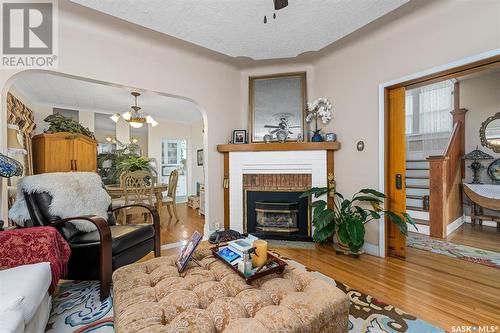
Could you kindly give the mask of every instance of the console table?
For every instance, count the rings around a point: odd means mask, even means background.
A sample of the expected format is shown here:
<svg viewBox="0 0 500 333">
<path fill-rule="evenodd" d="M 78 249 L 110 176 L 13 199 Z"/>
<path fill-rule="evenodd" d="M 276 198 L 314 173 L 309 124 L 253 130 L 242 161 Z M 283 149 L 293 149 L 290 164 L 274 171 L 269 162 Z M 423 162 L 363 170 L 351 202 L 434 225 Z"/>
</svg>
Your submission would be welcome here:
<svg viewBox="0 0 500 333">
<path fill-rule="evenodd" d="M 484 184 L 464 184 L 464 192 L 471 201 L 471 222 L 474 226 L 477 220 L 480 226 L 483 220 L 491 220 L 497 223 L 497 228 L 500 228 L 500 216 L 484 215 L 483 208 L 491 210 L 500 211 L 500 185 Z"/>
</svg>

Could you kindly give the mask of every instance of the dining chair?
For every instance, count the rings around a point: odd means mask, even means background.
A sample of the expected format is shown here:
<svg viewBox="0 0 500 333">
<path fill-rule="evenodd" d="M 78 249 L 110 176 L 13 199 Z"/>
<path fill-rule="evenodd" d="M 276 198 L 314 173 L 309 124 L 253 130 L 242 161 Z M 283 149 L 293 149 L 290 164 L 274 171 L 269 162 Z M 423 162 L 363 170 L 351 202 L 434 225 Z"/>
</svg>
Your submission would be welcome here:
<svg viewBox="0 0 500 333">
<path fill-rule="evenodd" d="M 147 171 L 139 170 L 137 171 L 123 173 L 120 177 L 120 183 L 123 190 L 123 205 L 140 204 L 145 204 L 154 205 L 154 177 L 151 172 Z M 121 215 L 123 223 L 128 224 L 128 216 L 140 212 L 146 214 L 141 208 L 133 207 L 133 208 L 122 210 Z"/>
<path fill-rule="evenodd" d="M 178 170 L 174 170 L 170 173 L 168 185 L 167 196 L 163 196 L 163 203 L 166 207 L 169 215 L 170 217 L 174 216 L 177 222 L 179 219 L 176 208 L 176 192 L 178 181 Z"/>
</svg>

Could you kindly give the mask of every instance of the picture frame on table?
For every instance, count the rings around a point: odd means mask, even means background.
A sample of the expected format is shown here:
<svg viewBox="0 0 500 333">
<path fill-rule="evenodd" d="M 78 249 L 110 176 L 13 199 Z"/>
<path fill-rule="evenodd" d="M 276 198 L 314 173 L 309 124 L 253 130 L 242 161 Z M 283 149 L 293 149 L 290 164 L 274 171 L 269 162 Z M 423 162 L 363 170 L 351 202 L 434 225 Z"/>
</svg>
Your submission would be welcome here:
<svg viewBox="0 0 500 333">
<path fill-rule="evenodd" d="M 235 144 L 245 144 L 247 141 L 247 131 L 242 129 L 238 129 L 240 130 L 233 130 L 232 139 L 232 143 Z"/>
<path fill-rule="evenodd" d="M 336 134 L 334 133 L 329 133 L 325 134 L 325 141 L 328 142 L 332 142 L 336 141 Z"/>
<path fill-rule="evenodd" d="M 197 149 L 197 166 L 203 166 L 203 157 L 204 159 L 203 153 L 203 149 L 199 149 L 198 151 Z"/>
</svg>

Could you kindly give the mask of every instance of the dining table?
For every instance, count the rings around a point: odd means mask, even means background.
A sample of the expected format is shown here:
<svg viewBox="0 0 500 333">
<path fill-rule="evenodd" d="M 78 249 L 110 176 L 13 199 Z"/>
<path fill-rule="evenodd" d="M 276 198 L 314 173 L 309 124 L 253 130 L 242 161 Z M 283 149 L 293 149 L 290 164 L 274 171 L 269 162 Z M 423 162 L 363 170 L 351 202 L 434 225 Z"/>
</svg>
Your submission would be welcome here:
<svg viewBox="0 0 500 333">
<path fill-rule="evenodd" d="M 164 184 L 160 183 L 159 184 L 155 184 L 153 187 L 153 194 L 155 195 L 156 199 L 156 209 L 160 212 L 163 205 L 163 197 L 162 193 L 168 190 L 168 184 Z M 123 197 L 125 192 L 124 188 L 119 185 L 121 184 L 112 184 L 108 185 L 105 185 L 105 188 L 108 193 L 111 197 L 112 198 L 118 198 Z"/>
</svg>

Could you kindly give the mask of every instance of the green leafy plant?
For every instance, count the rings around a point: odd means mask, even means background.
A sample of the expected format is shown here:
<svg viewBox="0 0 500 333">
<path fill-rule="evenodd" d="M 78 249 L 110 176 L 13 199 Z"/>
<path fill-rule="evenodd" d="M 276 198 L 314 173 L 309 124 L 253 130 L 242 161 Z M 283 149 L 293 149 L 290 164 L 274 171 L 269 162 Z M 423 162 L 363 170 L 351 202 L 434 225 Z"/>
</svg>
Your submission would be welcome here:
<svg viewBox="0 0 500 333">
<path fill-rule="evenodd" d="M 399 214 L 381 208 L 385 195 L 373 189 L 363 189 L 358 192 L 350 199 L 346 199 L 339 193 L 335 191 L 334 198 L 334 209 L 329 209 L 325 200 L 317 200 L 312 203 L 313 211 L 313 223 L 315 227 L 313 238 L 314 242 L 324 243 L 332 239 L 332 237 L 336 232 L 339 241 L 344 245 L 346 245 L 352 253 L 359 253 L 364 244 L 365 230 L 365 224 L 374 219 L 379 219 L 385 214 L 392 223 L 396 224 L 400 232 L 406 236 L 408 233 L 407 222 L 418 229 L 411 217 L 406 213 Z M 303 193 L 301 197 L 311 197 L 318 198 L 324 195 L 333 192 L 327 187 L 315 187 Z"/>
<path fill-rule="evenodd" d="M 117 162 L 116 170 L 119 175 L 125 172 L 131 172 L 140 170 L 149 171 L 155 173 L 154 167 L 150 163 L 150 159 L 140 156 L 130 156 L 126 158 Z"/>
<path fill-rule="evenodd" d="M 94 133 L 89 129 L 83 126 L 78 122 L 70 118 L 64 116 L 60 114 L 56 113 L 45 118 L 44 121 L 49 123 L 49 128 L 44 132 L 50 133 L 67 132 L 85 135 L 93 139 L 95 139 Z"/>
</svg>

